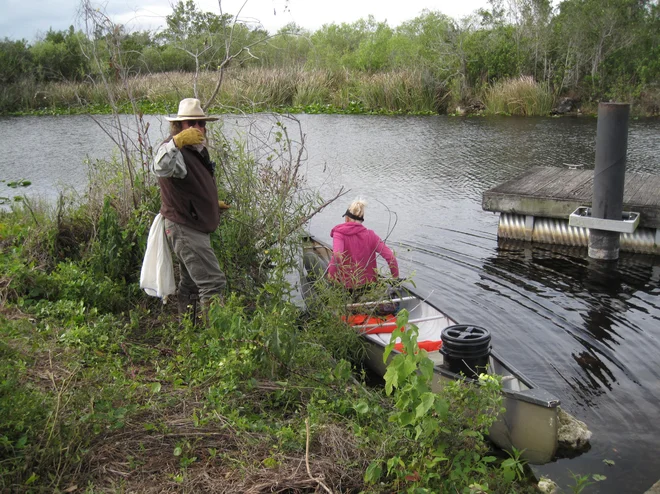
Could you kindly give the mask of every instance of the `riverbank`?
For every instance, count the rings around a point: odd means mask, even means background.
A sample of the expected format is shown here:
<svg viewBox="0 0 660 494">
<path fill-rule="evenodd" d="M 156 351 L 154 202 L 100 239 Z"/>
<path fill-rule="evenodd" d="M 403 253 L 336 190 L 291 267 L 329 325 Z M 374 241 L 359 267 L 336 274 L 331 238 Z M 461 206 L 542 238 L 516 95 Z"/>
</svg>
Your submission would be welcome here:
<svg viewBox="0 0 660 494">
<path fill-rule="evenodd" d="M 420 71 L 405 70 L 372 74 L 344 71 L 280 69 L 236 69 L 226 71 L 222 85 L 209 110 L 214 113 L 249 113 L 269 111 L 314 114 L 453 115 L 517 115 L 528 116 L 571 115 L 597 115 L 598 101 L 576 95 L 556 95 L 546 86 L 524 77 L 504 80 L 475 93 L 460 95 L 436 81 L 431 81 Z M 202 72 L 196 77 L 192 73 L 172 72 L 139 76 L 101 84 L 90 82 L 55 82 L 45 83 L 25 82 L 7 85 L 0 98 L 0 115 L 48 115 L 128 113 L 159 114 L 175 113 L 181 96 L 192 96 L 196 92 L 203 101 L 214 93 L 219 72 Z M 660 117 L 660 89 L 649 88 L 632 99 L 632 117 Z"/>
<path fill-rule="evenodd" d="M 657 428 L 652 412 L 659 391 L 653 373 L 653 354 L 659 352 L 655 341 L 654 268 L 623 256 L 616 270 L 604 272 L 580 261 L 582 251 L 497 245 L 493 235 L 497 230 L 497 217 L 482 211 L 481 191 L 536 164 L 556 165 L 569 162 L 593 166 L 593 138 L 597 132 L 595 118 L 397 118 L 361 116 L 299 115 L 308 146 L 307 174 L 310 188 L 321 189 L 330 176 L 334 186 L 348 184 L 356 194 L 367 191 L 372 200 L 368 222 L 375 231 L 390 234 L 388 242 L 400 253 L 403 273 L 414 273 L 417 290 L 461 321 L 484 326 L 495 334 L 497 348 L 523 372 L 528 373 L 563 400 L 561 406 L 594 428 L 593 449 L 580 457 L 545 466 L 538 472 L 557 481 L 569 493 L 574 482 L 567 471 L 607 475 L 607 481 L 582 492 L 642 492 L 658 479 L 654 469 L 652 437 Z M 2 178 L 29 178 L 33 183 L 24 193 L 49 196 L 56 204 L 59 183 L 75 184 L 83 195 L 88 189 L 84 161 L 112 155 L 112 143 L 88 116 L 34 117 L 3 119 L 3 136 L 11 143 Z M 657 141 L 658 121 L 639 121 L 630 123 L 628 170 L 658 174 Z M 324 239 L 346 208 L 342 200 L 314 218 L 312 232 Z M 233 135 L 234 123 L 259 129 L 270 116 L 264 114 L 245 118 L 223 117 L 223 131 Z M 165 128 L 161 118 L 146 117 L 154 143 Z M 62 146 L 62 136 L 76 136 L 77 146 Z M 399 215 L 396 227 L 390 227 L 388 209 Z M 38 150 L 20 146 L 21 142 L 39 142 Z M 616 462 L 612 467 L 602 462 L 603 458 Z M 566 381 L 578 383 L 569 391 Z M 597 351 L 610 348 L 606 356 Z"/>
<path fill-rule="evenodd" d="M 225 304 L 211 303 L 203 330 L 188 317 L 179 321 L 172 305 L 148 296 L 138 287 L 147 234 L 160 198 L 152 176 L 136 176 L 117 160 L 104 163 L 91 182 L 83 200 L 63 196 L 52 206 L 27 199 L 0 215 L 0 411 L 0 489 L 15 492 L 41 491 L 160 492 L 190 491 L 267 492 L 286 490 L 301 492 L 390 492 L 427 488 L 439 492 L 488 485 L 489 493 L 533 492 L 535 483 L 519 457 L 497 457 L 484 438 L 501 404 L 501 383 L 495 379 L 483 385 L 458 383 L 440 394 L 422 393 L 429 385 L 416 376 L 425 354 L 409 350 L 404 373 L 391 372 L 389 390 L 366 387 L 361 380 L 362 347 L 356 332 L 342 323 L 336 312 L 346 304 L 340 300 L 304 314 L 290 301 L 291 286 L 285 275 L 298 262 L 300 225 L 320 210 L 318 196 L 301 184 L 300 165 L 290 153 L 274 152 L 261 162 L 227 145 L 222 161 L 226 187 L 219 192 L 233 200 L 211 240 L 229 285 Z M 281 123 L 273 128 L 271 146 L 290 148 Z"/>
</svg>

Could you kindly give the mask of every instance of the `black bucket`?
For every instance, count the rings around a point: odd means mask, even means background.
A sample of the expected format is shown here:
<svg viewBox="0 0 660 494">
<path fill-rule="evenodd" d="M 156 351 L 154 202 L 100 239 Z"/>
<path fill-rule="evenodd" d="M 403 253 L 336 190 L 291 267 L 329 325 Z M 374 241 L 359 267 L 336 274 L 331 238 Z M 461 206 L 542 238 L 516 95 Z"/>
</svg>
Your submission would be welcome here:
<svg viewBox="0 0 660 494">
<path fill-rule="evenodd" d="M 443 355 L 443 367 L 457 374 L 462 373 L 468 377 L 477 378 L 479 374 L 485 371 L 487 366 L 491 348 L 490 343 L 491 337 L 489 331 L 482 327 L 467 325 L 454 325 L 444 328 L 441 335 L 442 345 L 440 351 Z"/>
</svg>

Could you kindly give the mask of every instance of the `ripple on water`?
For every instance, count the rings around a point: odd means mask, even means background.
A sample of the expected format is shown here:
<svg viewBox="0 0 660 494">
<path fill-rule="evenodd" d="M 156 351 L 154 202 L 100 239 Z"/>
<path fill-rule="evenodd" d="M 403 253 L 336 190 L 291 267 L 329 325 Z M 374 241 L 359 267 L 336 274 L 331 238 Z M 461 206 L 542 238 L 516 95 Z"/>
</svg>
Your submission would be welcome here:
<svg viewBox="0 0 660 494">
<path fill-rule="evenodd" d="M 575 485 L 568 472 L 606 475 L 608 480 L 597 485 L 601 493 L 642 492 L 657 480 L 657 439 L 660 435 L 660 368 L 657 357 L 660 353 L 660 260 L 622 254 L 618 262 L 606 266 L 587 261 L 585 249 L 497 244 L 497 216 L 481 210 L 481 193 L 537 165 L 564 166 L 565 162 L 594 168 L 596 119 L 395 117 L 328 115 L 298 115 L 307 142 L 306 164 L 309 186 L 330 197 L 342 186 L 350 192 L 310 221 L 309 230 L 327 242 L 330 231 L 355 195 L 369 200 L 365 224 L 376 231 L 396 249 L 404 275 L 413 275 L 419 292 L 457 320 L 489 328 L 498 351 L 531 379 L 561 399 L 563 408 L 587 423 L 593 434 L 591 451 L 575 459 L 558 461 L 538 469 L 566 486 Z M 110 157 L 114 146 L 88 117 L 0 118 L 4 146 L 0 159 L 0 179 L 32 179 L 32 190 L 54 197 L 57 183 L 84 191 L 87 177 L 84 157 Z M 630 121 L 627 171 L 660 174 L 659 121 Z M 269 129 L 265 115 L 256 124 L 248 117 L 224 116 L 226 132 Z M 159 117 L 148 117 L 153 143 L 167 133 L 167 124 Z M 61 146 L 63 136 L 75 136 L 76 146 Z M 613 468 L 603 464 L 603 458 L 615 461 Z M 294 126 L 287 124 L 291 135 L 297 135 Z M 39 146 L 24 146 L 38 141 Z"/>
</svg>

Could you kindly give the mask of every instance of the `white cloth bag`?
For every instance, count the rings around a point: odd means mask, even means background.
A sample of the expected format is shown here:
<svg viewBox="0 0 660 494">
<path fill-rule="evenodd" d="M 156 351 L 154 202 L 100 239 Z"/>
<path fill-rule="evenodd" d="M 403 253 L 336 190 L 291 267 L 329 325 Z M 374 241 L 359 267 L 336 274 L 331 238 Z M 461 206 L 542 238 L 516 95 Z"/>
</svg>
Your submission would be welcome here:
<svg viewBox="0 0 660 494">
<path fill-rule="evenodd" d="M 176 289 L 172 258 L 165 234 L 164 218 L 159 213 L 155 218 L 151 226 L 148 237 L 146 250 L 142 266 L 140 280 L 140 286 L 148 295 L 161 298 L 165 304 L 167 297 L 175 293 Z"/>
</svg>

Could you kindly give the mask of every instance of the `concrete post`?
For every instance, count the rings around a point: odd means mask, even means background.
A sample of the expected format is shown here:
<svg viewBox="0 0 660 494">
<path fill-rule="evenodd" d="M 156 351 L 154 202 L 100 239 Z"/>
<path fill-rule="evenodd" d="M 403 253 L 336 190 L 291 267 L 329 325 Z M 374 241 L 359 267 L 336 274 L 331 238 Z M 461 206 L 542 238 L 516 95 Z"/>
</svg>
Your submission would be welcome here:
<svg viewBox="0 0 660 494">
<path fill-rule="evenodd" d="M 593 218 L 609 219 L 622 221 L 623 199 L 630 105 L 626 103 L 599 103 L 598 114 L 593 192 L 591 214 Z M 592 259 L 609 260 L 617 260 L 619 256 L 620 238 L 620 233 L 602 230 L 590 229 L 588 254 Z"/>
</svg>

